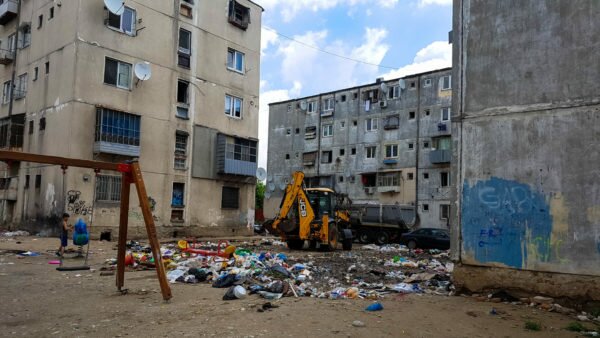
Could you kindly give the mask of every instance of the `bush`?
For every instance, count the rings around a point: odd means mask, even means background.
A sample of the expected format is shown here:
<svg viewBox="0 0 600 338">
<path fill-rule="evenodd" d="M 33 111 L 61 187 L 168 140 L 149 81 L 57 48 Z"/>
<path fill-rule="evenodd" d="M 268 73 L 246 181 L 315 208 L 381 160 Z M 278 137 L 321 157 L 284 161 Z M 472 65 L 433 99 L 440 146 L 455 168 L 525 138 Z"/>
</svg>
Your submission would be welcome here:
<svg viewBox="0 0 600 338">
<path fill-rule="evenodd" d="M 527 330 L 536 331 L 541 331 L 541 325 L 538 323 L 530 321 L 526 321 L 528 322 L 525 322 L 525 327 Z"/>
<path fill-rule="evenodd" d="M 580 322 L 572 322 L 567 325 L 566 330 L 576 332 L 588 331 L 587 330 Z"/>
</svg>

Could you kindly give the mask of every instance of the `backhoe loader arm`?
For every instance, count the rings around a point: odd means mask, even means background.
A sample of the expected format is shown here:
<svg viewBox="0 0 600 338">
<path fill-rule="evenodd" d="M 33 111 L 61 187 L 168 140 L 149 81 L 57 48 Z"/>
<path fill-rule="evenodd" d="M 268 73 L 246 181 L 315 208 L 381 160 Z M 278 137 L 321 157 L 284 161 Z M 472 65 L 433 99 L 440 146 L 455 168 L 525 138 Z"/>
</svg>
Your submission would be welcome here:
<svg viewBox="0 0 600 338">
<path fill-rule="evenodd" d="M 273 221 L 272 228 L 278 230 L 280 223 L 285 219 L 286 219 L 290 211 L 296 202 L 298 206 L 298 213 L 300 220 L 300 238 L 307 237 L 310 230 L 310 225 L 315 216 L 314 212 L 310 204 L 302 185 L 303 185 L 304 173 L 302 172 L 295 172 L 292 178 L 292 182 L 287 185 L 286 190 L 281 203 L 279 213 Z"/>
</svg>

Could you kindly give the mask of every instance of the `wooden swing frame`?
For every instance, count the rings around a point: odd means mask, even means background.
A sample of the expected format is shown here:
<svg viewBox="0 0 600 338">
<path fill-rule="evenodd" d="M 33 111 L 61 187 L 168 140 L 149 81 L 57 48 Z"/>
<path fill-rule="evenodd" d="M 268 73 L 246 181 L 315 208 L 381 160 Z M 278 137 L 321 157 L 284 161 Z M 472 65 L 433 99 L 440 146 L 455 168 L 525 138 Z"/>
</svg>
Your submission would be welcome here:
<svg viewBox="0 0 600 338">
<path fill-rule="evenodd" d="M 135 185 L 145 225 L 155 264 L 162 295 L 165 301 L 172 298 L 172 293 L 167 281 L 160 251 L 160 244 L 157 237 L 156 229 L 140 167 L 138 162 L 134 161 L 123 163 L 115 163 L 99 161 L 68 158 L 4 150 L 0 150 L 0 161 L 6 162 L 9 166 L 13 162 L 29 162 L 58 165 L 64 167 L 73 167 L 88 168 L 100 171 L 105 170 L 120 172 L 122 176 L 119 227 L 116 284 L 118 290 L 123 293 L 127 234 L 128 226 L 129 200 L 131 184 Z"/>
</svg>

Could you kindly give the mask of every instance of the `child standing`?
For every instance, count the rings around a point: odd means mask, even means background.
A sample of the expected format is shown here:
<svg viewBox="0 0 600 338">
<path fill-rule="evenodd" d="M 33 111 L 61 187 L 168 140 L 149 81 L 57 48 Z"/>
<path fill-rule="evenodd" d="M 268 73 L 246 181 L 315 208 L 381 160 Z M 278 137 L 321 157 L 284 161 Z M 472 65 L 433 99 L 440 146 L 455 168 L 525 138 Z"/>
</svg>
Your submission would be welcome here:
<svg viewBox="0 0 600 338">
<path fill-rule="evenodd" d="M 68 224 L 68 221 L 70 216 L 68 213 L 64 213 L 62 218 L 61 227 L 61 232 L 60 237 L 61 243 L 59 249 L 56 253 L 57 256 L 62 257 L 64 253 L 65 248 L 68 246 L 68 232 L 73 229 L 73 226 Z"/>
</svg>

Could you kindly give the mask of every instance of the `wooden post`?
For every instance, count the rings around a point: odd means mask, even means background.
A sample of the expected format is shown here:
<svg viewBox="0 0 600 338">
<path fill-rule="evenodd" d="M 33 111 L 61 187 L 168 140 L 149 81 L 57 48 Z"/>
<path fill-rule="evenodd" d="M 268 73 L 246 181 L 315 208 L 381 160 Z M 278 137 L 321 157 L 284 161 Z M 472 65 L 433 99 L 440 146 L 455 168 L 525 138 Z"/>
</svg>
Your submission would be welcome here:
<svg viewBox="0 0 600 338">
<path fill-rule="evenodd" d="M 169 300 L 172 296 L 170 287 L 166 278 L 164 266 L 162 260 L 160 249 L 160 244 L 158 240 L 154 220 L 150 208 L 147 194 L 141 171 L 138 162 L 133 162 L 131 165 L 131 176 L 136 187 L 141 209 L 145 223 L 149 241 L 153 255 L 162 295 L 164 300 Z"/>
<path fill-rule="evenodd" d="M 125 264 L 126 246 L 128 222 L 129 200 L 130 195 L 131 173 L 124 173 L 122 174 L 121 189 L 120 216 L 119 225 L 118 250 L 117 261 L 117 267 L 116 286 L 120 292 L 124 284 L 124 276 Z"/>
</svg>

